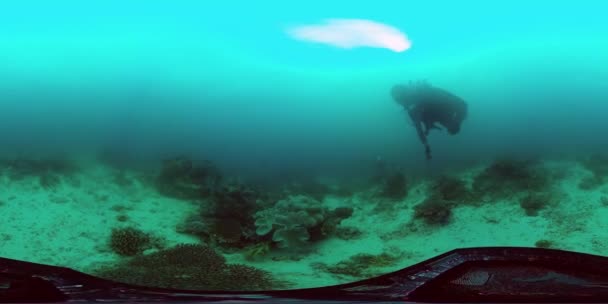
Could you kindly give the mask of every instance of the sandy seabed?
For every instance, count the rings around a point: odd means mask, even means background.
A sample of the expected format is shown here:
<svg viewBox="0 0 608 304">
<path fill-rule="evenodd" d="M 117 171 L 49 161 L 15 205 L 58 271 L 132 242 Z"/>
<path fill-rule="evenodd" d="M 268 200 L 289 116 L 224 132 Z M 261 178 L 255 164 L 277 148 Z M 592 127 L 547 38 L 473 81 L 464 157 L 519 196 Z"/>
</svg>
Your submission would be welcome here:
<svg viewBox="0 0 608 304">
<path fill-rule="evenodd" d="M 578 184 L 592 173 L 578 161 L 545 161 L 541 165 L 549 171 L 560 172 L 559 178 L 552 182 L 553 204 L 539 211 L 537 215 L 528 215 L 520 205 L 519 198 L 504 199 L 485 204 L 456 206 L 453 210 L 450 221 L 445 225 L 424 225 L 413 220 L 416 205 L 425 200 L 432 180 L 421 179 L 411 183 L 406 199 L 393 202 L 381 209 L 371 190 L 360 191 L 349 197 L 326 196 L 321 203 L 331 209 L 343 206 L 354 208 L 352 216 L 342 221 L 340 226 L 357 228 L 362 234 L 351 239 L 332 237 L 311 245 L 313 250 L 297 259 L 280 258 L 280 253 L 251 262 L 238 252 L 224 254 L 228 262 L 250 265 L 270 272 L 278 279 L 290 282 L 293 288 L 324 286 L 354 281 L 362 278 L 323 271 L 318 265 L 334 265 L 358 254 L 377 254 L 388 253 L 399 258 L 392 265 L 371 270 L 367 275 L 377 275 L 402 268 L 456 248 L 483 246 L 520 246 L 533 247 L 543 243 L 555 248 L 602 255 L 608 255 L 608 184 L 600 185 L 592 189 L 582 190 Z M 121 172 L 120 177 L 130 179 L 129 183 L 117 183 L 117 170 L 99 163 L 89 162 L 78 173 L 62 178 L 60 183 L 52 187 L 43 187 L 37 177 L 27 176 L 18 180 L 12 180 L 6 172 L 0 174 L 0 257 L 68 267 L 88 273 L 98 265 L 117 262 L 126 258 L 113 252 L 108 245 L 112 228 L 127 226 L 135 227 L 163 239 L 167 247 L 183 243 L 201 243 L 197 237 L 177 232 L 176 227 L 198 208 L 191 202 L 163 196 L 137 172 Z M 485 167 L 477 167 L 462 171 L 448 173 L 471 185 L 473 178 Z"/>
</svg>

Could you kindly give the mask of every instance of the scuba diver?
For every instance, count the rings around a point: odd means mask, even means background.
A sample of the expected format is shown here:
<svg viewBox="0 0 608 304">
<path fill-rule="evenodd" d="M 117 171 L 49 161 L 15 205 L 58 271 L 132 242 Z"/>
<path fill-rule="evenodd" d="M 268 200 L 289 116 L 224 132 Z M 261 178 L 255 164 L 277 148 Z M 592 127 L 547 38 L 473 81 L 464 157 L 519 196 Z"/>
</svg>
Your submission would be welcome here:
<svg viewBox="0 0 608 304">
<path fill-rule="evenodd" d="M 444 127 L 451 136 L 459 133 L 461 124 L 467 115 L 467 105 L 464 100 L 442 89 L 432 86 L 426 82 L 422 81 L 414 83 L 411 82 L 407 85 L 396 85 L 392 87 L 391 92 L 393 99 L 407 111 L 416 129 L 418 137 L 425 147 L 425 153 L 427 161 L 431 159 L 431 150 L 427 138 L 431 129 L 441 130 L 437 123 Z"/>
</svg>

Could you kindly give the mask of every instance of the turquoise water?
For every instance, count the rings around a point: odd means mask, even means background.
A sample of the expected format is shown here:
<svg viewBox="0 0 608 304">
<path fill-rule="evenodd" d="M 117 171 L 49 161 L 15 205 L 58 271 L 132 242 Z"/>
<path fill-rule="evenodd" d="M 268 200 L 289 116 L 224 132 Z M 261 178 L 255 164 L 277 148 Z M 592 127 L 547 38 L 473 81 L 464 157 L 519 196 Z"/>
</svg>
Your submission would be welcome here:
<svg viewBox="0 0 608 304">
<path fill-rule="evenodd" d="M 580 215 L 588 224 L 581 235 L 570 236 L 571 227 L 553 228 L 553 220 L 592 201 L 600 208 L 608 190 L 603 176 L 606 160 L 587 161 L 592 155 L 605 153 L 607 146 L 608 82 L 608 24 L 603 18 L 608 5 L 600 1 L 512 1 L 496 3 L 484 1 L 330 1 L 281 2 L 277 1 L 170 1 L 105 1 L 96 3 L 77 1 L 15 1 L 0 5 L 0 155 L 3 159 L 1 206 L 6 225 L 3 256 L 66 266 L 89 272 L 101 262 L 121 263 L 128 259 L 107 249 L 112 227 L 135 227 L 167 239 L 166 247 L 182 243 L 211 245 L 231 262 L 251 265 L 271 272 L 288 282 L 291 276 L 307 277 L 300 287 L 319 286 L 355 280 L 373 274 L 313 276 L 320 263 L 339 263 L 339 255 L 354 255 L 373 247 L 375 254 L 418 242 L 437 244 L 424 249 L 408 245 L 392 267 L 403 267 L 455 247 L 511 245 L 532 246 L 540 239 L 565 240 L 553 247 L 608 255 L 604 248 L 582 247 L 602 226 L 594 221 L 601 211 Z M 475 193 L 474 178 L 501 158 L 535 160 L 553 178 L 544 192 L 560 198 L 549 200 L 560 205 L 532 219 L 519 212 L 519 196 L 499 199 L 495 205 L 456 207 L 451 223 L 402 238 L 395 227 L 416 218 L 413 209 L 431 195 L 433 182 L 445 173 L 459 178 Z M 296 195 L 314 196 L 323 193 L 317 200 L 328 212 L 342 206 L 354 210 L 339 226 L 387 227 L 363 231 L 359 241 L 347 242 L 330 232 L 321 240 L 306 240 L 319 254 L 284 251 L 279 242 L 253 233 L 257 211 L 274 208 L 275 203 Z M 182 156 L 196 161 L 209 160 L 222 173 L 224 183 L 257 189 L 260 202 L 241 217 L 202 216 L 207 238 L 176 228 L 199 209 L 215 209 L 222 199 L 212 195 L 176 197 L 174 179 L 202 186 L 179 174 L 160 182 L 164 160 Z M 428 138 L 435 158 L 425 161 L 424 151 L 405 112 L 389 95 L 392 85 L 423 79 L 466 100 L 470 112 L 456 137 L 433 130 Z M 298 27 L 326 25 L 327 19 L 360 20 L 390 26 L 407 45 L 407 49 L 395 49 L 394 45 L 338 45 L 298 39 L 292 35 Z M 91 237 L 79 238 L 72 229 L 43 249 L 60 253 L 45 256 L 38 245 L 21 246 L 52 225 L 75 225 L 81 220 L 95 221 L 101 228 L 79 232 Z M 406 176 L 408 195 L 384 206 L 379 191 L 387 181 L 368 182 L 377 172 L 379 163 Z M 223 219 L 226 226 L 241 226 L 241 242 L 217 243 L 209 226 Z M 246 262 L 240 254 L 255 245 L 268 244 L 268 258 Z M 499 218 L 503 212 L 514 214 L 509 222 L 490 228 L 462 218 Z M 79 171 L 68 173 L 45 163 L 49 159 L 78 164 Z M 490 229 L 509 230 L 493 239 L 484 234 Z M 520 195 L 536 194 L 539 189 L 523 189 Z M 579 186 L 592 173 L 592 186 Z M 535 231 L 525 237 L 512 231 Z M 71 253 L 62 255 L 61 248 L 71 248 Z M 481 202 L 478 194 L 467 202 Z M 158 184 L 170 183 L 168 192 Z M 70 220 L 57 217 L 68 212 Z M 284 256 L 298 255 L 295 261 Z"/>
</svg>

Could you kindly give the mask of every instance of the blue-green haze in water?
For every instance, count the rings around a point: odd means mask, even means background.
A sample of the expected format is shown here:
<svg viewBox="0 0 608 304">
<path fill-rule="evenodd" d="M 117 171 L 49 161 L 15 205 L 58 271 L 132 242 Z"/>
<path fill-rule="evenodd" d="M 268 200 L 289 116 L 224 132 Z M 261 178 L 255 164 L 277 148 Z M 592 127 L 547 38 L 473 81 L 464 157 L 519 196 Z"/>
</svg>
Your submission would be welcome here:
<svg viewBox="0 0 608 304">
<path fill-rule="evenodd" d="M 355 4 L 307 1 L 299 4 L 282 4 L 272 1 L 249 3 L 234 1 L 201 4 L 193 1 L 84 3 L 76 1 L 25 1 L 2 5 L 2 80 L 3 99 L 2 136 L 4 149 L 28 145 L 27 149 L 76 149 L 98 144 L 113 132 L 130 134 L 128 140 L 138 154 L 153 155 L 167 149 L 193 151 L 223 164 L 250 167 L 262 162 L 267 166 L 327 165 L 374 158 L 378 155 L 409 164 L 420 162 L 419 146 L 412 128 L 404 124 L 404 117 L 388 93 L 391 84 L 423 78 L 454 91 L 470 102 L 470 116 L 459 138 L 433 137 L 438 153 L 437 160 L 459 161 L 493 156 L 506 148 L 526 153 L 567 150 L 579 144 L 590 149 L 604 142 L 597 132 L 605 127 L 602 85 L 606 79 L 605 24 L 601 20 L 605 5 L 597 2 L 562 4 L 535 2 L 486 3 L 477 1 L 408 3 L 385 1 Z M 382 49 L 339 49 L 293 40 L 284 33 L 287 26 L 338 17 L 371 19 L 393 25 L 406 33 L 414 43 L 409 51 L 397 53 Z"/>
</svg>

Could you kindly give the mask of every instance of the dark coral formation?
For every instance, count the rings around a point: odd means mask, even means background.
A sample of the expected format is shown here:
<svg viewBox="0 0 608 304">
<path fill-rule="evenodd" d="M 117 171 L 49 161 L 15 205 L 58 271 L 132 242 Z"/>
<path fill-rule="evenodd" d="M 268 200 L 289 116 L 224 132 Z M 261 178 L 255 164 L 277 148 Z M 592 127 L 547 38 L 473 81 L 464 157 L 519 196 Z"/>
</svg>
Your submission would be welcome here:
<svg viewBox="0 0 608 304">
<path fill-rule="evenodd" d="M 200 211 L 196 214 L 190 216 L 183 224 L 178 227 L 179 232 L 191 234 L 195 235 L 207 242 L 241 248 L 257 241 L 255 233 L 254 214 L 260 207 L 258 203 L 260 195 L 258 192 L 242 184 L 230 184 L 222 186 L 218 189 L 204 202 L 200 206 Z"/>
<path fill-rule="evenodd" d="M 381 273 L 383 268 L 395 266 L 401 257 L 396 255 L 392 255 L 387 253 L 382 253 L 377 255 L 367 254 L 358 254 L 353 256 L 334 265 L 327 265 L 323 263 L 317 263 L 312 265 L 313 267 L 322 271 L 328 272 L 336 276 L 340 277 L 344 276 L 358 278 L 366 278 Z"/>
<path fill-rule="evenodd" d="M 531 193 L 520 199 L 520 205 L 525 211 L 526 215 L 531 216 L 537 216 L 539 212 L 547 207 L 551 202 L 551 198 L 549 195 L 541 193 Z"/>
<path fill-rule="evenodd" d="M 140 230 L 130 227 L 125 228 L 121 228 L 113 229 L 110 238 L 110 248 L 116 253 L 120 255 L 129 256 L 137 255 L 141 253 L 152 246 L 152 240 L 150 236 Z"/>
<path fill-rule="evenodd" d="M 245 249 L 243 254 L 246 260 L 251 261 L 257 260 L 262 258 L 267 255 L 270 251 L 272 246 L 271 242 L 267 241 L 265 242 L 260 242 L 246 248 Z"/>
<path fill-rule="evenodd" d="M 262 238 L 270 238 L 276 246 L 280 248 L 287 248 L 294 251 L 298 251 L 306 249 L 309 244 L 326 238 L 329 234 L 333 233 L 341 221 L 351 216 L 353 211 L 352 208 L 347 207 L 330 210 L 318 201 L 310 197 L 298 195 L 300 196 L 291 196 L 276 203 L 273 207 L 262 210 L 255 214 L 255 218 L 256 234 Z"/>
<path fill-rule="evenodd" d="M 244 243 L 249 243 L 244 232 L 246 226 L 237 220 L 233 218 L 215 218 L 210 221 L 209 230 L 213 239 L 214 243 L 224 244 L 228 245 L 232 245 L 238 247 L 242 247 Z"/>
<path fill-rule="evenodd" d="M 446 225 L 450 222 L 452 215 L 452 208 L 454 207 L 453 203 L 439 198 L 434 197 L 430 197 L 423 202 L 414 207 L 414 219 L 418 219 L 429 225 L 438 226 L 442 226 Z"/>
<path fill-rule="evenodd" d="M 459 203 L 467 203 L 471 200 L 471 195 L 464 182 L 457 178 L 449 176 L 441 176 L 434 182 L 431 188 L 434 196 L 439 198 L 443 200 L 451 201 Z"/>
<path fill-rule="evenodd" d="M 426 200 L 414 207 L 414 219 L 421 220 L 428 225 L 437 226 L 443 226 L 448 224 L 452 217 L 452 209 L 460 205 L 470 204 L 474 201 L 470 192 L 463 181 L 454 177 L 446 176 L 439 176 L 431 185 L 429 194 Z"/>
<path fill-rule="evenodd" d="M 122 214 L 116 216 L 116 220 L 120 222 L 127 222 L 129 219 L 128 215 Z"/>
<path fill-rule="evenodd" d="M 161 171 L 156 180 L 155 184 L 158 191 L 163 195 L 180 199 L 193 200 L 212 194 L 221 181 L 221 175 L 218 169 L 209 162 L 204 162 L 200 164 L 196 164 L 191 160 L 184 157 L 178 157 L 172 159 L 164 160 Z"/>
<path fill-rule="evenodd" d="M 183 222 L 177 225 L 176 230 L 177 232 L 196 236 L 204 242 L 210 242 L 210 230 L 209 225 L 202 216 L 199 212 L 194 214 L 189 215 Z"/>
<path fill-rule="evenodd" d="M 195 235 L 205 242 L 228 248 L 249 248 L 261 243 L 269 243 L 273 247 L 281 247 L 300 248 L 309 242 L 315 242 L 333 234 L 342 220 L 351 216 L 354 209 L 346 207 L 330 210 L 322 206 L 321 202 L 308 196 L 301 195 L 289 196 L 285 199 L 274 202 L 272 196 L 266 196 L 246 185 L 236 183 L 221 186 L 201 204 L 199 212 L 187 218 L 185 222 L 177 228 L 178 232 L 186 233 Z"/>
<path fill-rule="evenodd" d="M 225 258 L 208 246 L 187 244 L 183 244 L 169 249 L 163 250 L 147 255 L 139 255 L 130 260 L 113 267 L 98 270 L 96 274 L 101 277 L 122 282 L 144 286 L 166 288 L 175 288 L 185 290 L 228 291 L 267 290 L 283 287 L 283 284 L 275 280 L 268 272 L 245 265 L 235 264 L 226 264 Z"/>
<path fill-rule="evenodd" d="M 229 184 L 214 192 L 211 198 L 212 206 L 208 215 L 218 219 L 228 219 L 235 220 L 246 225 L 253 224 L 253 214 L 259 208 L 258 201 L 261 196 L 257 191 L 243 184 Z"/>
<path fill-rule="evenodd" d="M 552 248 L 554 245 L 552 241 L 548 240 L 537 240 L 539 241 L 535 242 L 535 247 L 540 248 Z"/>
<path fill-rule="evenodd" d="M 345 219 L 351 217 L 354 211 L 353 208 L 347 207 L 339 207 L 331 211 L 330 211 L 328 215 L 321 225 L 320 225 L 311 231 L 311 240 L 314 241 L 322 239 L 334 234 L 337 229 L 339 224 Z"/>
<path fill-rule="evenodd" d="M 345 240 L 352 240 L 360 238 L 363 234 L 363 233 L 359 228 L 350 226 L 344 226 L 340 227 L 337 227 L 335 231 L 335 235 L 340 239 Z"/>
<path fill-rule="evenodd" d="M 506 159 L 496 160 L 496 161 L 475 177 L 473 184 L 473 190 L 479 195 L 488 195 L 492 198 L 497 199 L 510 197 L 515 193 L 531 191 L 542 191 L 548 184 L 547 174 L 538 168 L 534 166 L 532 162 L 526 161 L 519 161 Z"/>
</svg>

